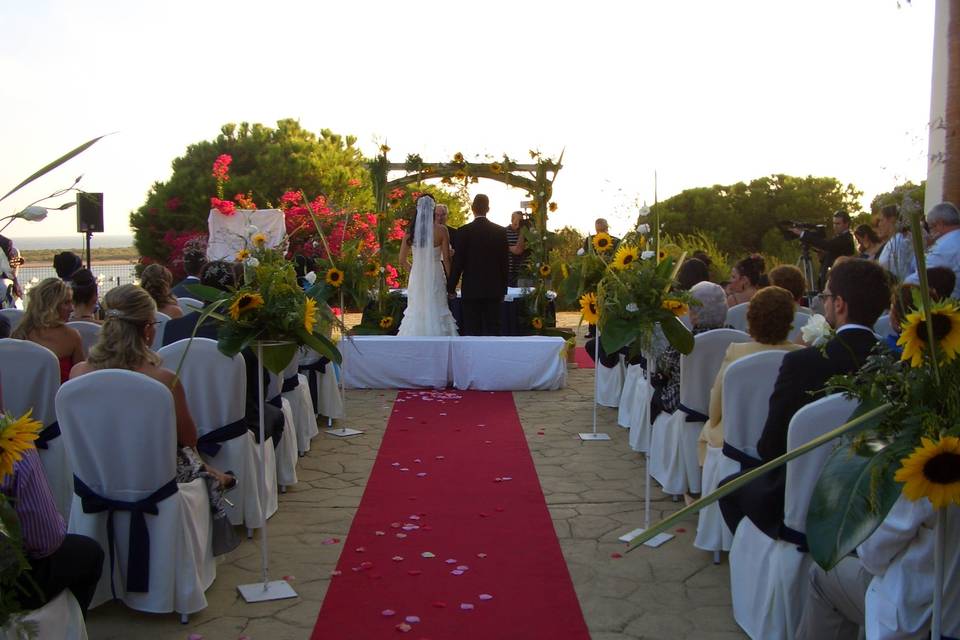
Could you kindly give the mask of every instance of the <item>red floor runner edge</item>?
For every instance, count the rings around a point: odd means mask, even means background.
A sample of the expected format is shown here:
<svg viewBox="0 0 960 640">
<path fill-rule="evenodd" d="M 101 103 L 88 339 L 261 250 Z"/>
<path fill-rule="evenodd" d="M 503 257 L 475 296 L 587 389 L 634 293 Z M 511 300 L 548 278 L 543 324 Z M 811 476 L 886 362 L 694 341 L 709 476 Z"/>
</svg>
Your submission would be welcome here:
<svg viewBox="0 0 960 640">
<path fill-rule="evenodd" d="M 591 369 L 595 368 L 595 364 L 592 358 L 590 358 L 584 347 L 576 347 L 574 357 L 579 368 L 587 369 Z"/>
<path fill-rule="evenodd" d="M 415 639 L 585 639 L 589 636 L 510 392 L 406 391 L 398 395 L 378 455 L 325 598 L 311 638 L 317 640 L 411 637 Z"/>
</svg>

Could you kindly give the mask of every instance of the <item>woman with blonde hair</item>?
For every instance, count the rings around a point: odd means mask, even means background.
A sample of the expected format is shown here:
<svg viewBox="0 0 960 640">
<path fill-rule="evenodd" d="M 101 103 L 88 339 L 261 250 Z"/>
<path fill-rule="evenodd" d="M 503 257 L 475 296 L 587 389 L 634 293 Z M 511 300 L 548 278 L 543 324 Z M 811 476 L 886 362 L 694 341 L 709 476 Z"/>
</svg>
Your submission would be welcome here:
<svg viewBox="0 0 960 640">
<path fill-rule="evenodd" d="M 223 488 L 230 488 L 237 482 L 232 475 L 223 473 L 203 464 L 195 450 L 198 438 L 196 426 L 190 414 L 183 388 L 173 372 L 160 366 L 162 360 L 150 347 L 154 340 L 157 322 L 155 318 L 156 305 L 149 293 L 140 286 L 129 284 L 112 289 L 104 297 L 105 318 L 98 341 L 91 349 L 87 360 L 74 366 L 70 374 L 71 379 L 102 369 L 125 369 L 143 374 L 160 382 L 170 389 L 174 400 L 178 454 L 178 482 L 188 482 L 205 472 L 214 481 L 207 484 L 211 489 L 211 503 L 218 508 Z"/>
<path fill-rule="evenodd" d="M 151 264 L 144 269 L 140 277 L 140 286 L 147 291 L 156 304 L 157 311 L 165 314 L 171 318 L 179 318 L 183 315 L 176 298 L 172 293 L 172 274 L 165 266 L 158 264 Z"/>
<path fill-rule="evenodd" d="M 73 299 L 73 292 L 68 284 L 58 278 L 47 278 L 31 289 L 27 295 L 27 306 L 21 321 L 12 334 L 12 338 L 30 340 L 47 348 L 55 354 L 59 362 L 61 382 L 67 380 L 74 364 L 83 360 L 84 356 L 81 336 L 78 331 L 65 325 L 74 310 Z"/>
</svg>

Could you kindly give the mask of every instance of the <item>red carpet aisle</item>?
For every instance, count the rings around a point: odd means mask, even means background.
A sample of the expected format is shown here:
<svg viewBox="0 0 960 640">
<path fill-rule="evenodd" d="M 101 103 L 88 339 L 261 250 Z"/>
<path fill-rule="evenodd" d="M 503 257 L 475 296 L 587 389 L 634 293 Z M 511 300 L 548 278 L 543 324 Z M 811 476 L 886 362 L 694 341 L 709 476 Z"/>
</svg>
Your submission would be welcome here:
<svg viewBox="0 0 960 640">
<path fill-rule="evenodd" d="M 591 369 L 595 368 L 595 364 L 583 347 L 576 347 L 575 352 L 575 361 L 580 369 Z"/>
<path fill-rule="evenodd" d="M 450 640 L 536 639 L 589 639 L 588 633 L 545 502 L 511 394 L 507 392 L 400 392 L 368 483 L 312 634 L 313 640 L 398 638 L 397 632 L 408 632 L 411 639 Z"/>
</svg>

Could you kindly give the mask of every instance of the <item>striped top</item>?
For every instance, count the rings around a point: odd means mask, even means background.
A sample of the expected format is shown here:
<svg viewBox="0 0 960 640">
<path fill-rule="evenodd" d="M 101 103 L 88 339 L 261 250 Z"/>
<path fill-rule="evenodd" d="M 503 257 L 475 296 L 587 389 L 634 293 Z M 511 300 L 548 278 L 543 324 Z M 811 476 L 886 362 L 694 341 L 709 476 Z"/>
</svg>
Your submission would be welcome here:
<svg viewBox="0 0 960 640">
<path fill-rule="evenodd" d="M 43 558 L 57 550 L 63 542 L 66 534 L 66 527 L 63 519 L 57 510 L 36 449 L 32 449 L 24 452 L 22 459 L 15 463 L 13 474 L 5 478 L 0 488 L 3 494 L 12 499 L 16 514 L 19 518 L 25 553 L 30 558 Z"/>
</svg>

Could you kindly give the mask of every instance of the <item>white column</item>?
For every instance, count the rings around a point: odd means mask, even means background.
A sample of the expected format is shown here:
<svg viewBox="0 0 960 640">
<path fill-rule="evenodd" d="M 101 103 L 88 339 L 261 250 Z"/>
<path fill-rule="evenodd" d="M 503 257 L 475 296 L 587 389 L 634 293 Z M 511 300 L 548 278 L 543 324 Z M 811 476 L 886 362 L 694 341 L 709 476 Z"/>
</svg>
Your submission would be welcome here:
<svg viewBox="0 0 960 640">
<path fill-rule="evenodd" d="M 931 87 L 931 101 L 929 129 L 928 165 L 925 195 L 924 212 L 943 200 L 944 158 L 946 151 L 946 136 L 945 117 L 949 59 L 948 42 L 947 36 L 950 10 L 950 0 L 936 0 L 933 46 L 933 57 Z"/>
</svg>

